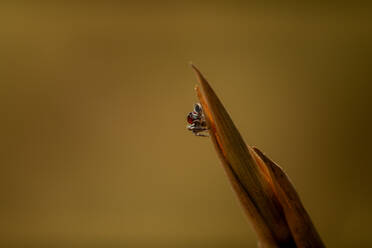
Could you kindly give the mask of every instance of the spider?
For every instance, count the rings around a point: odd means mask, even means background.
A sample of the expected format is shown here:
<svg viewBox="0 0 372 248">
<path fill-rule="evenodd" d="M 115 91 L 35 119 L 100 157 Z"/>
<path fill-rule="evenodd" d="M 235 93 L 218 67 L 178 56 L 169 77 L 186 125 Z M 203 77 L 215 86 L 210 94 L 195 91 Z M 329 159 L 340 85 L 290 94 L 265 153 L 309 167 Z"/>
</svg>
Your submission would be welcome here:
<svg viewBox="0 0 372 248">
<path fill-rule="evenodd" d="M 205 117 L 203 111 L 202 107 L 200 103 L 196 103 L 194 106 L 194 110 L 187 115 L 187 121 L 190 125 L 187 125 L 187 129 L 197 136 L 208 137 L 208 132 L 207 134 L 208 129 L 206 125 Z"/>
</svg>

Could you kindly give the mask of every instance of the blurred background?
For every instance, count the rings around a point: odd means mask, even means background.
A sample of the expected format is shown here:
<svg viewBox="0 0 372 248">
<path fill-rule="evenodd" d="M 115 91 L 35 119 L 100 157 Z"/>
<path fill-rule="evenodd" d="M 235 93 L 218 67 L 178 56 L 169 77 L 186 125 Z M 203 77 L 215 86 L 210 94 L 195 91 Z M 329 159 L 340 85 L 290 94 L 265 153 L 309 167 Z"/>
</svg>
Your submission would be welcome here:
<svg viewBox="0 0 372 248">
<path fill-rule="evenodd" d="M 372 167 L 368 156 L 372 153 L 371 138 L 372 90 L 371 83 L 372 27 L 371 4 L 352 2 L 337 2 L 285 3 L 234 1 L 152 1 L 51 2 L 47 3 L 12 1 L 0 3 L 0 198 L 0 247 L 176 247 L 256 247 L 256 236 L 240 208 L 209 139 L 196 137 L 186 130 L 186 116 L 196 101 L 194 87 L 197 81 L 188 64 L 192 60 L 206 76 L 225 105 L 247 143 L 258 147 L 282 166 L 292 180 L 327 247 L 367 247 L 372 245 L 370 229 L 372 218 L 371 179 Z"/>
</svg>

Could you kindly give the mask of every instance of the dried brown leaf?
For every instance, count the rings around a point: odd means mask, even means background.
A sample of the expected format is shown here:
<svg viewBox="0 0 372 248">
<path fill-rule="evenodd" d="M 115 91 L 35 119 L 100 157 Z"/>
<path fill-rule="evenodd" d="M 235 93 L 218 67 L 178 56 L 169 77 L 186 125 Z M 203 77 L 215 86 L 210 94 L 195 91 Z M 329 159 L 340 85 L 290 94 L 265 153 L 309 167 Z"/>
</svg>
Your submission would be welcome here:
<svg viewBox="0 0 372 248">
<path fill-rule="evenodd" d="M 295 204 L 287 202 L 296 190 L 292 187 L 289 191 L 286 182 L 283 190 L 278 184 L 283 183 L 275 176 L 280 174 L 278 168 L 282 171 L 279 167 L 268 164 L 267 159 L 258 151 L 246 145 L 241 136 L 223 105 L 205 78 L 193 64 L 192 66 L 195 71 L 202 88 L 196 87 L 197 94 L 204 111 L 209 132 L 214 145 L 229 179 L 240 201 L 245 212 L 249 218 L 259 238 L 260 247 L 323 247 L 319 236 L 311 235 L 311 238 L 320 242 L 304 242 L 304 232 L 313 230 L 316 234 L 315 228 L 311 227 L 300 231 L 296 229 L 310 223 L 306 220 L 302 221 L 299 225 L 291 223 L 298 221 L 302 213 L 300 207 L 302 205 L 298 197 L 293 199 L 298 200 Z M 291 208 L 295 205 L 296 214 L 291 214 Z M 278 187 L 278 191 L 273 189 Z M 287 221 L 291 221 L 289 226 Z M 307 215 L 302 215 L 306 218 Z"/>
</svg>

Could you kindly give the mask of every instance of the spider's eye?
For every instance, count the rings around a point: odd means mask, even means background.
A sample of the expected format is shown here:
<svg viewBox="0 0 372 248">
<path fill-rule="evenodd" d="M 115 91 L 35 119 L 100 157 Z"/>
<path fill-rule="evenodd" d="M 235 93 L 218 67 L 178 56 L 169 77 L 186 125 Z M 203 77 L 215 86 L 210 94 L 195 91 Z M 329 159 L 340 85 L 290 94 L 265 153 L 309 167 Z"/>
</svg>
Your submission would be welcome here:
<svg viewBox="0 0 372 248">
<path fill-rule="evenodd" d="M 200 103 L 196 103 L 198 104 L 195 104 L 194 108 L 195 112 L 200 113 L 202 112 L 202 109 Z"/>
</svg>

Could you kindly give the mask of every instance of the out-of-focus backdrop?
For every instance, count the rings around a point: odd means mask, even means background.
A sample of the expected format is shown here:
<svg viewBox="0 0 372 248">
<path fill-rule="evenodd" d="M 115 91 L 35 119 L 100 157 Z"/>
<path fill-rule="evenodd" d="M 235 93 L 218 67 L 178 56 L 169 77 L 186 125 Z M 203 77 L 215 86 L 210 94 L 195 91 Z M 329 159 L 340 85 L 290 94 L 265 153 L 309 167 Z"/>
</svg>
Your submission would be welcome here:
<svg viewBox="0 0 372 248">
<path fill-rule="evenodd" d="M 105 1 L 100 2 L 38 3 L 11 1 L 1 3 L 0 14 L 0 198 L 0 247 L 149 247 L 256 247 L 256 237 L 239 206 L 209 139 L 196 137 L 186 131 L 186 114 L 191 111 L 196 98 L 193 88 L 197 82 L 188 64 L 192 60 L 206 76 L 222 100 L 248 144 L 257 146 L 281 165 L 290 176 L 325 243 L 330 247 L 366 247 L 372 245 L 370 229 L 372 203 L 371 196 L 371 105 L 372 7 L 364 3 L 329 3 L 321 1 L 308 3 L 249 3 L 245 1 L 175 1 L 171 3 L 155 1 L 124 3 Z"/>
</svg>

